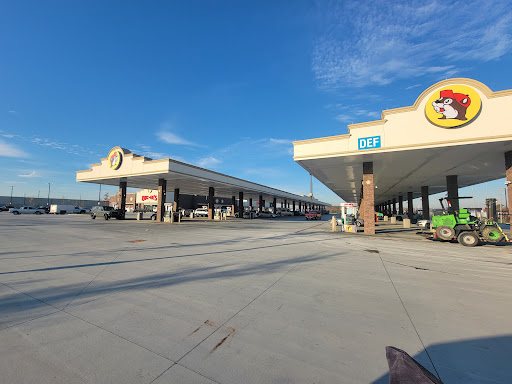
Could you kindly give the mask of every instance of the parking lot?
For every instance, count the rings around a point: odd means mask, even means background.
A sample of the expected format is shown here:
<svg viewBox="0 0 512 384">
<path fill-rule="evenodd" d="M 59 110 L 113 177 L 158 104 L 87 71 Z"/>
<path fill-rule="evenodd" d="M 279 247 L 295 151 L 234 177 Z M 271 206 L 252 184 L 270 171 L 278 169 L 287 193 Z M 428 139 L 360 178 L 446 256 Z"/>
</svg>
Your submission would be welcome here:
<svg viewBox="0 0 512 384">
<path fill-rule="evenodd" d="M 3 383 L 314 383 L 389 383 L 384 346 L 391 345 L 406 351 L 445 383 L 512 383 L 512 293 L 509 287 L 512 276 L 512 246 L 481 246 L 470 248 L 455 244 L 435 242 L 394 230 L 375 236 L 330 232 L 329 215 L 321 221 L 306 221 L 304 217 L 222 221 L 190 220 L 175 224 L 130 220 L 91 220 L 89 215 L 15 215 L 0 213 L 0 370 Z"/>
</svg>

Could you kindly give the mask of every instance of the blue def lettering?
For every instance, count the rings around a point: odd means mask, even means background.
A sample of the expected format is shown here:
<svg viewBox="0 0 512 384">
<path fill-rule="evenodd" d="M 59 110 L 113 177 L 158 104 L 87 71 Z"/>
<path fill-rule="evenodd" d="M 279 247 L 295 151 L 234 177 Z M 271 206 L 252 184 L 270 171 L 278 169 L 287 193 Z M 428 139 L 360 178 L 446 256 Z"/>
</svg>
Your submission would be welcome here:
<svg viewBox="0 0 512 384">
<path fill-rule="evenodd" d="M 374 136 L 376 137 L 372 137 L 360 138 L 358 140 L 358 149 L 360 150 L 364 149 L 379 148 L 381 147 L 381 143 L 380 136 Z"/>
</svg>

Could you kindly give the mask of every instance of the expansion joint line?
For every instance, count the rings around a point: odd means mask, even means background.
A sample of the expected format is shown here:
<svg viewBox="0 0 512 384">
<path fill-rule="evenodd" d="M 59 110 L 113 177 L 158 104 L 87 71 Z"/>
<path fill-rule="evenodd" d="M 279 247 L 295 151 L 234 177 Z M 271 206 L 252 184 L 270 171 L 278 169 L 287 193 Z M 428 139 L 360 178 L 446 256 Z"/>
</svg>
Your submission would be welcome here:
<svg viewBox="0 0 512 384">
<path fill-rule="evenodd" d="M 315 251 L 311 251 L 307 256 L 297 263 L 273 283 L 261 292 L 248 303 L 239 310 L 218 327 L 209 334 L 193 347 L 189 351 L 176 361 L 176 364 L 181 366 L 180 361 L 182 360 L 194 350 L 206 340 L 231 320 L 255 301 L 269 290 L 276 284 L 283 279 L 283 278 L 308 259 Z M 153 381 L 157 380 L 160 377 L 172 367 L 171 365 L 167 370 L 163 372 L 157 377 Z M 328 238 L 325 236 L 324 240 Z M 190 368 L 184 367 L 188 369 Z"/>
<path fill-rule="evenodd" d="M 437 377 L 441 380 L 441 378 L 429 353 L 410 315 L 406 308 L 405 304 L 400 295 L 397 288 L 392 279 L 389 272 L 386 267 L 384 260 L 382 258 L 380 251 L 378 252 L 379 258 L 393 287 L 410 322 L 416 334 L 422 345 L 423 349 L 428 357 L 436 373 Z M 378 249 L 377 248 L 373 239 L 370 240 L 374 243 L 374 249 Z"/>
<path fill-rule="evenodd" d="M 71 299 L 62 309 L 63 312 L 71 303 L 72 302 L 86 290 L 89 286 L 91 284 L 113 263 L 122 255 L 127 248 L 125 247 L 124 249 L 120 250 L 118 254 L 115 257 L 115 258 L 110 261 L 92 280 L 84 287 L 74 296 Z"/>
</svg>

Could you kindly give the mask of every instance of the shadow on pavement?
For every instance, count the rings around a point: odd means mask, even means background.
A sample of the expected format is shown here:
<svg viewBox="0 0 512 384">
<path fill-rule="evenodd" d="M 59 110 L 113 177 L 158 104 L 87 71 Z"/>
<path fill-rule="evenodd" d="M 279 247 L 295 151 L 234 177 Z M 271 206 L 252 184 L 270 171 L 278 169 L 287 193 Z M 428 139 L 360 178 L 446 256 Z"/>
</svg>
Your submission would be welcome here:
<svg viewBox="0 0 512 384">
<path fill-rule="evenodd" d="M 512 350 L 512 335 L 473 339 L 435 344 L 426 347 L 435 367 L 435 371 L 431 366 L 429 357 L 425 351 L 412 357 L 436 376 L 440 376 L 441 381 L 446 384 L 463 383 L 467 384 L 476 383 L 485 384 L 512 383 L 512 366 L 511 362 Z M 375 380 L 371 384 L 390 384 L 390 377 L 388 373 Z M 382 349 L 382 358 L 386 359 L 385 350 Z"/>
</svg>

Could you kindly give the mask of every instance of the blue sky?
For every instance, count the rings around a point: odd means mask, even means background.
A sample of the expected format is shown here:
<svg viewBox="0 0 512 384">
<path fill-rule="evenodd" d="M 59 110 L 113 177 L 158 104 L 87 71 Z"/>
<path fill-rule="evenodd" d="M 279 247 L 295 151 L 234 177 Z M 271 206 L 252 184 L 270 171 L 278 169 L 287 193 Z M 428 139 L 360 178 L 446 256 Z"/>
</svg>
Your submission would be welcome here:
<svg viewBox="0 0 512 384">
<path fill-rule="evenodd" d="M 153 158 L 170 157 L 235 176 L 300 194 L 309 194 L 309 174 L 293 161 L 291 141 L 347 133 L 347 124 L 378 119 L 382 110 L 411 105 L 422 91 L 439 80 L 452 77 L 468 77 L 481 81 L 494 90 L 512 89 L 512 8 L 509 1 L 409 1 L 405 2 L 295 1 L 46 1 L 5 1 L 0 4 L 0 138 L 0 195 L 10 195 L 12 185 L 16 196 L 45 196 L 51 181 L 53 197 L 97 198 L 98 186 L 75 183 L 75 171 L 87 169 L 117 145 Z M 477 199 L 494 196 L 503 199 L 503 179 L 474 188 Z M 315 181 L 314 195 L 325 202 L 338 203 L 342 200 Z"/>
</svg>

